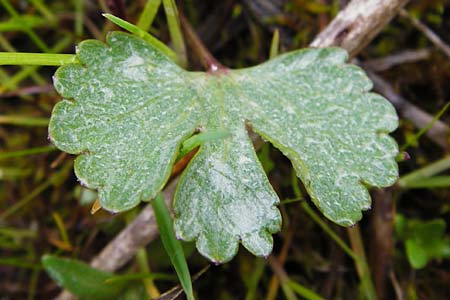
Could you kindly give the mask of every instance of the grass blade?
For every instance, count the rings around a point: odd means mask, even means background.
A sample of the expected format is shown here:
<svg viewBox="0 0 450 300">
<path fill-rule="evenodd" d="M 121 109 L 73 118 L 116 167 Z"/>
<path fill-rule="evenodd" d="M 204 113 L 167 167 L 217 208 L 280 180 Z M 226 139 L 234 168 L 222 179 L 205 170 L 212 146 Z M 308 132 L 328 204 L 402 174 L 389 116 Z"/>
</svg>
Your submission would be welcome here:
<svg viewBox="0 0 450 300">
<path fill-rule="evenodd" d="M 163 0 L 163 4 L 166 16 L 170 34 L 172 41 L 174 47 L 177 54 L 178 62 L 180 66 L 185 67 L 187 66 L 187 62 L 186 49 L 184 42 L 179 19 L 177 7 L 174 0 Z"/>
<path fill-rule="evenodd" d="M 361 285 L 365 288 L 364 292 L 365 292 L 366 299 L 376 299 L 376 295 L 368 266 L 366 259 L 362 255 L 362 253 L 357 253 L 352 250 L 339 236 L 326 222 L 322 220 L 320 216 L 312 209 L 306 201 L 302 201 L 300 205 L 311 219 L 327 234 L 340 246 L 343 251 L 353 259 L 357 269 L 358 276 L 360 277 Z M 298 180 L 296 176 L 294 170 L 291 177 L 294 194 L 297 198 L 302 197 L 302 194 L 298 185 Z M 357 239 L 361 237 L 350 235 L 350 239 L 351 238 Z"/>
<path fill-rule="evenodd" d="M 48 125 L 49 119 L 47 118 L 37 118 L 25 116 L 15 115 L 0 115 L 0 124 L 14 125 L 21 126 L 28 126 L 47 127 Z"/>
<path fill-rule="evenodd" d="M 276 57 L 278 55 L 279 49 L 279 31 L 280 30 L 276 29 L 273 34 L 272 40 L 271 43 L 269 58 L 271 59 Z"/>
<path fill-rule="evenodd" d="M 418 143 L 419 138 L 435 125 L 434 124 L 441 118 L 441 117 L 447 110 L 450 106 L 450 102 L 448 102 L 433 118 L 429 123 L 416 134 L 406 143 L 400 148 L 400 151 L 404 151 L 412 145 L 414 145 Z"/>
<path fill-rule="evenodd" d="M 401 187 L 407 188 L 414 183 L 430 177 L 446 170 L 450 168 L 450 155 L 445 157 L 418 170 L 412 172 L 403 176 L 399 179 L 398 184 Z"/>
<path fill-rule="evenodd" d="M 253 300 L 257 299 L 257 291 L 258 285 L 262 277 L 264 270 L 266 266 L 266 261 L 263 259 L 258 259 L 260 258 L 256 259 L 254 264 L 252 273 L 249 277 L 246 283 L 247 289 L 245 300 Z"/>
<path fill-rule="evenodd" d="M 415 180 L 412 180 L 408 181 L 402 185 L 403 187 L 411 189 L 418 188 L 445 188 L 450 187 L 450 176 L 433 176 L 435 177 L 423 178 L 419 178 Z"/>
<path fill-rule="evenodd" d="M 162 0 L 148 0 L 142 13 L 141 14 L 137 23 L 137 27 L 147 32 L 150 28 L 156 15 Z"/>
<path fill-rule="evenodd" d="M 288 280 L 287 283 L 291 288 L 294 292 L 306 299 L 309 300 L 323 300 L 324 298 L 319 295 L 312 290 L 298 283 L 291 280 Z"/>
<path fill-rule="evenodd" d="M 175 270 L 182 286 L 187 296 L 187 300 L 194 300 L 191 277 L 188 268 L 187 264 L 181 244 L 176 238 L 174 233 L 171 216 L 161 193 L 159 193 L 157 197 L 151 202 L 158 226 L 163 244 Z"/>
<path fill-rule="evenodd" d="M 173 60 L 176 60 L 176 54 L 168 47 L 162 42 L 148 33 L 141 29 L 135 25 L 119 18 L 113 15 L 105 13 L 103 16 L 118 26 L 143 39 L 150 43 L 153 46 L 157 48 L 170 58 Z"/>
<path fill-rule="evenodd" d="M 39 53 L 18 53 L 4 52 L 0 52 L 0 65 L 27 65 L 50 66 L 59 66 L 76 61 L 76 56 L 71 54 L 61 54 Z"/>
<path fill-rule="evenodd" d="M 45 146 L 41 147 L 38 147 L 21 150 L 6 152 L 0 152 L 0 160 L 10 158 L 18 157 L 36 154 L 46 153 L 50 152 L 55 151 L 57 150 L 55 146 Z"/>
<path fill-rule="evenodd" d="M 78 37 L 81 37 L 83 34 L 83 23 L 84 5 L 84 1 L 82 0 L 76 0 L 74 1 L 75 9 L 75 32 Z"/>
</svg>

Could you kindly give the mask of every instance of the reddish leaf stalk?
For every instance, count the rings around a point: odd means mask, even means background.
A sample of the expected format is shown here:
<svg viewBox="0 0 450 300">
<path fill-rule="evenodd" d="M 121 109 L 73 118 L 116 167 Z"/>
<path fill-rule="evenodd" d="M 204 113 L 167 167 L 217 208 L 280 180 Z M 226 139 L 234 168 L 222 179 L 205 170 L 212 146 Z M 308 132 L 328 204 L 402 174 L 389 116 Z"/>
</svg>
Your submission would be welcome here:
<svg viewBox="0 0 450 300">
<path fill-rule="evenodd" d="M 225 72 L 229 69 L 222 65 L 210 52 L 203 43 L 189 22 L 184 15 L 180 12 L 179 16 L 182 27 L 186 36 L 186 40 L 193 52 L 195 56 L 206 70 L 211 73 L 216 73 Z"/>
</svg>

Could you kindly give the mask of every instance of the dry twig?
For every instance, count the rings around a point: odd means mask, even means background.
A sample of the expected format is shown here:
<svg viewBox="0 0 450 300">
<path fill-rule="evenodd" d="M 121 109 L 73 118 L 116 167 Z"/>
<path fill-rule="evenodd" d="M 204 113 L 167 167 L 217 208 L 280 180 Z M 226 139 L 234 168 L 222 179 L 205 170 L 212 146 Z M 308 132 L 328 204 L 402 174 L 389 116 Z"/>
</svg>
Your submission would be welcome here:
<svg viewBox="0 0 450 300">
<path fill-rule="evenodd" d="M 367 45 L 380 31 L 399 11 L 409 0 L 352 0 L 334 19 L 314 40 L 309 46 L 320 47 L 339 46 L 347 50 L 352 58 Z"/>
<path fill-rule="evenodd" d="M 423 23 L 419 20 L 410 15 L 406 10 L 402 9 L 400 13 L 401 16 L 408 19 L 412 24 L 415 28 L 422 32 L 433 44 L 441 50 L 450 58 L 450 46 L 449 46 L 435 33 Z"/>
<path fill-rule="evenodd" d="M 395 202 L 393 198 L 393 189 L 378 189 L 373 192 L 374 201 L 371 222 L 371 235 L 369 251 L 371 269 L 373 276 L 375 288 L 378 296 L 380 300 L 386 299 L 386 285 L 388 277 L 392 267 L 392 258 L 394 247 L 393 233 L 395 212 Z"/>
<path fill-rule="evenodd" d="M 387 70 L 395 66 L 400 65 L 406 63 L 410 63 L 428 59 L 430 56 L 430 49 L 420 49 L 418 50 L 405 50 L 394 54 L 379 58 L 367 60 L 363 63 L 363 67 L 370 70 L 375 72 L 379 72 Z"/>
</svg>

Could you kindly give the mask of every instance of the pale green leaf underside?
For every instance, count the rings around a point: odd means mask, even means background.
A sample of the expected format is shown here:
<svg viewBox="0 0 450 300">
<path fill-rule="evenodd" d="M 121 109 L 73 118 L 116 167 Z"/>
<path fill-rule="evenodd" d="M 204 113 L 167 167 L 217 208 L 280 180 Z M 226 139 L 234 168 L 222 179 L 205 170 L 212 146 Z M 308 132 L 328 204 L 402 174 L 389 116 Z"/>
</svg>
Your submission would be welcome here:
<svg viewBox="0 0 450 300">
<path fill-rule="evenodd" d="M 236 254 L 239 242 L 256 255 L 267 256 L 272 248 L 272 234 L 280 229 L 281 218 L 276 206 L 279 200 L 268 181 L 247 134 L 246 126 L 250 126 L 284 153 L 290 160 L 314 202 L 328 218 L 342 225 L 350 225 L 361 218 L 361 210 L 370 208 L 370 198 L 365 185 L 382 187 L 392 185 L 399 176 L 396 163 L 397 145 L 387 134 L 397 127 L 397 116 L 392 106 L 381 96 L 368 92 L 372 85 L 360 68 L 345 63 L 346 51 L 337 48 L 309 49 L 288 53 L 256 67 L 213 74 L 184 71 L 144 40 L 122 33 L 111 33 L 108 38 L 108 45 L 95 41 L 84 41 L 79 47 L 77 53 L 80 63 L 62 66 L 55 75 L 55 87 L 65 99 L 55 106 L 49 129 L 51 138 L 61 150 L 79 155 L 74 169 L 80 181 L 90 188 L 97 188 L 102 206 L 110 211 L 122 211 L 134 207 L 142 200 L 150 200 L 165 184 L 181 143 L 196 130 L 231 132 L 230 136 L 205 142 L 184 173 L 178 186 L 174 202 L 176 234 L 186 240 L 197 239 L 197 247 L 202 254 L 216 262 L 228 261 Z"/>
</svg>

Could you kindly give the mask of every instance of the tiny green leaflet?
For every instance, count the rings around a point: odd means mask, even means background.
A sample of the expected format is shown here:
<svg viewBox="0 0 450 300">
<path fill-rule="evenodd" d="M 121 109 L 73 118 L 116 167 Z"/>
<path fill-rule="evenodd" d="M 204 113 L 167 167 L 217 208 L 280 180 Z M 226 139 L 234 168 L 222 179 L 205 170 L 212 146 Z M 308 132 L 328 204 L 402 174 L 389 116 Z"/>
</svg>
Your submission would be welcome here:
<svg viewBox="0 0 450 300">
<path fill-rule="evenodd" d="M 398 126 L 398 118 L 392 105 L 381 96 L 370 92 L 373 84 L 359 67 L 345 63 L 348 54 L 340 48 L 306 49 L 283 54 L 258 66 L 237 70 L 219 70 L 215 72 L 190 72 L 181 68 L 157 48 L 141 38 L 120 32 L 113 32 L 108 35 L 106 44 L 95 40 L 84 41 L 77 48 L 77 63 L 66 64 L 58 69 L 54 78 L 55 89 L 65 98 L 54 107 L 49 127 L 49 136 L 58 148 L 71 154 L 79 154 L 75 162 L 75 172 L 82 185 L 98 190 L 101 205 L 109 211 L 118 212 L 134 208 L 139 202 L 152 200 L 166 183 L 183 142 L 195 133 L 225 133 L 220 138 L 202 141 L 199 150 L 181 176 L 174 198 L 175 230 L 178 237 L 185 240 L 195 240 L 199 252 L 214 262 L 227 262 L 237 253 L 239 242 L 257 256 L 267 256 L 272 250 L 272 234 L 280 229 L 281 217 L 277 207 L 279 198 L 269 183 L 247 133 L 248 126 L 288 157 L 314 203 L 327 218 L 341 225 L 352 225 L 361 218 L 361 211 L 371 207 L 367 186 L 383 187 L 391 185 L 398 179 L 398 168 L 395 158 L 398 152 L 397 144 L 388 134 Z"/>
</svg>

